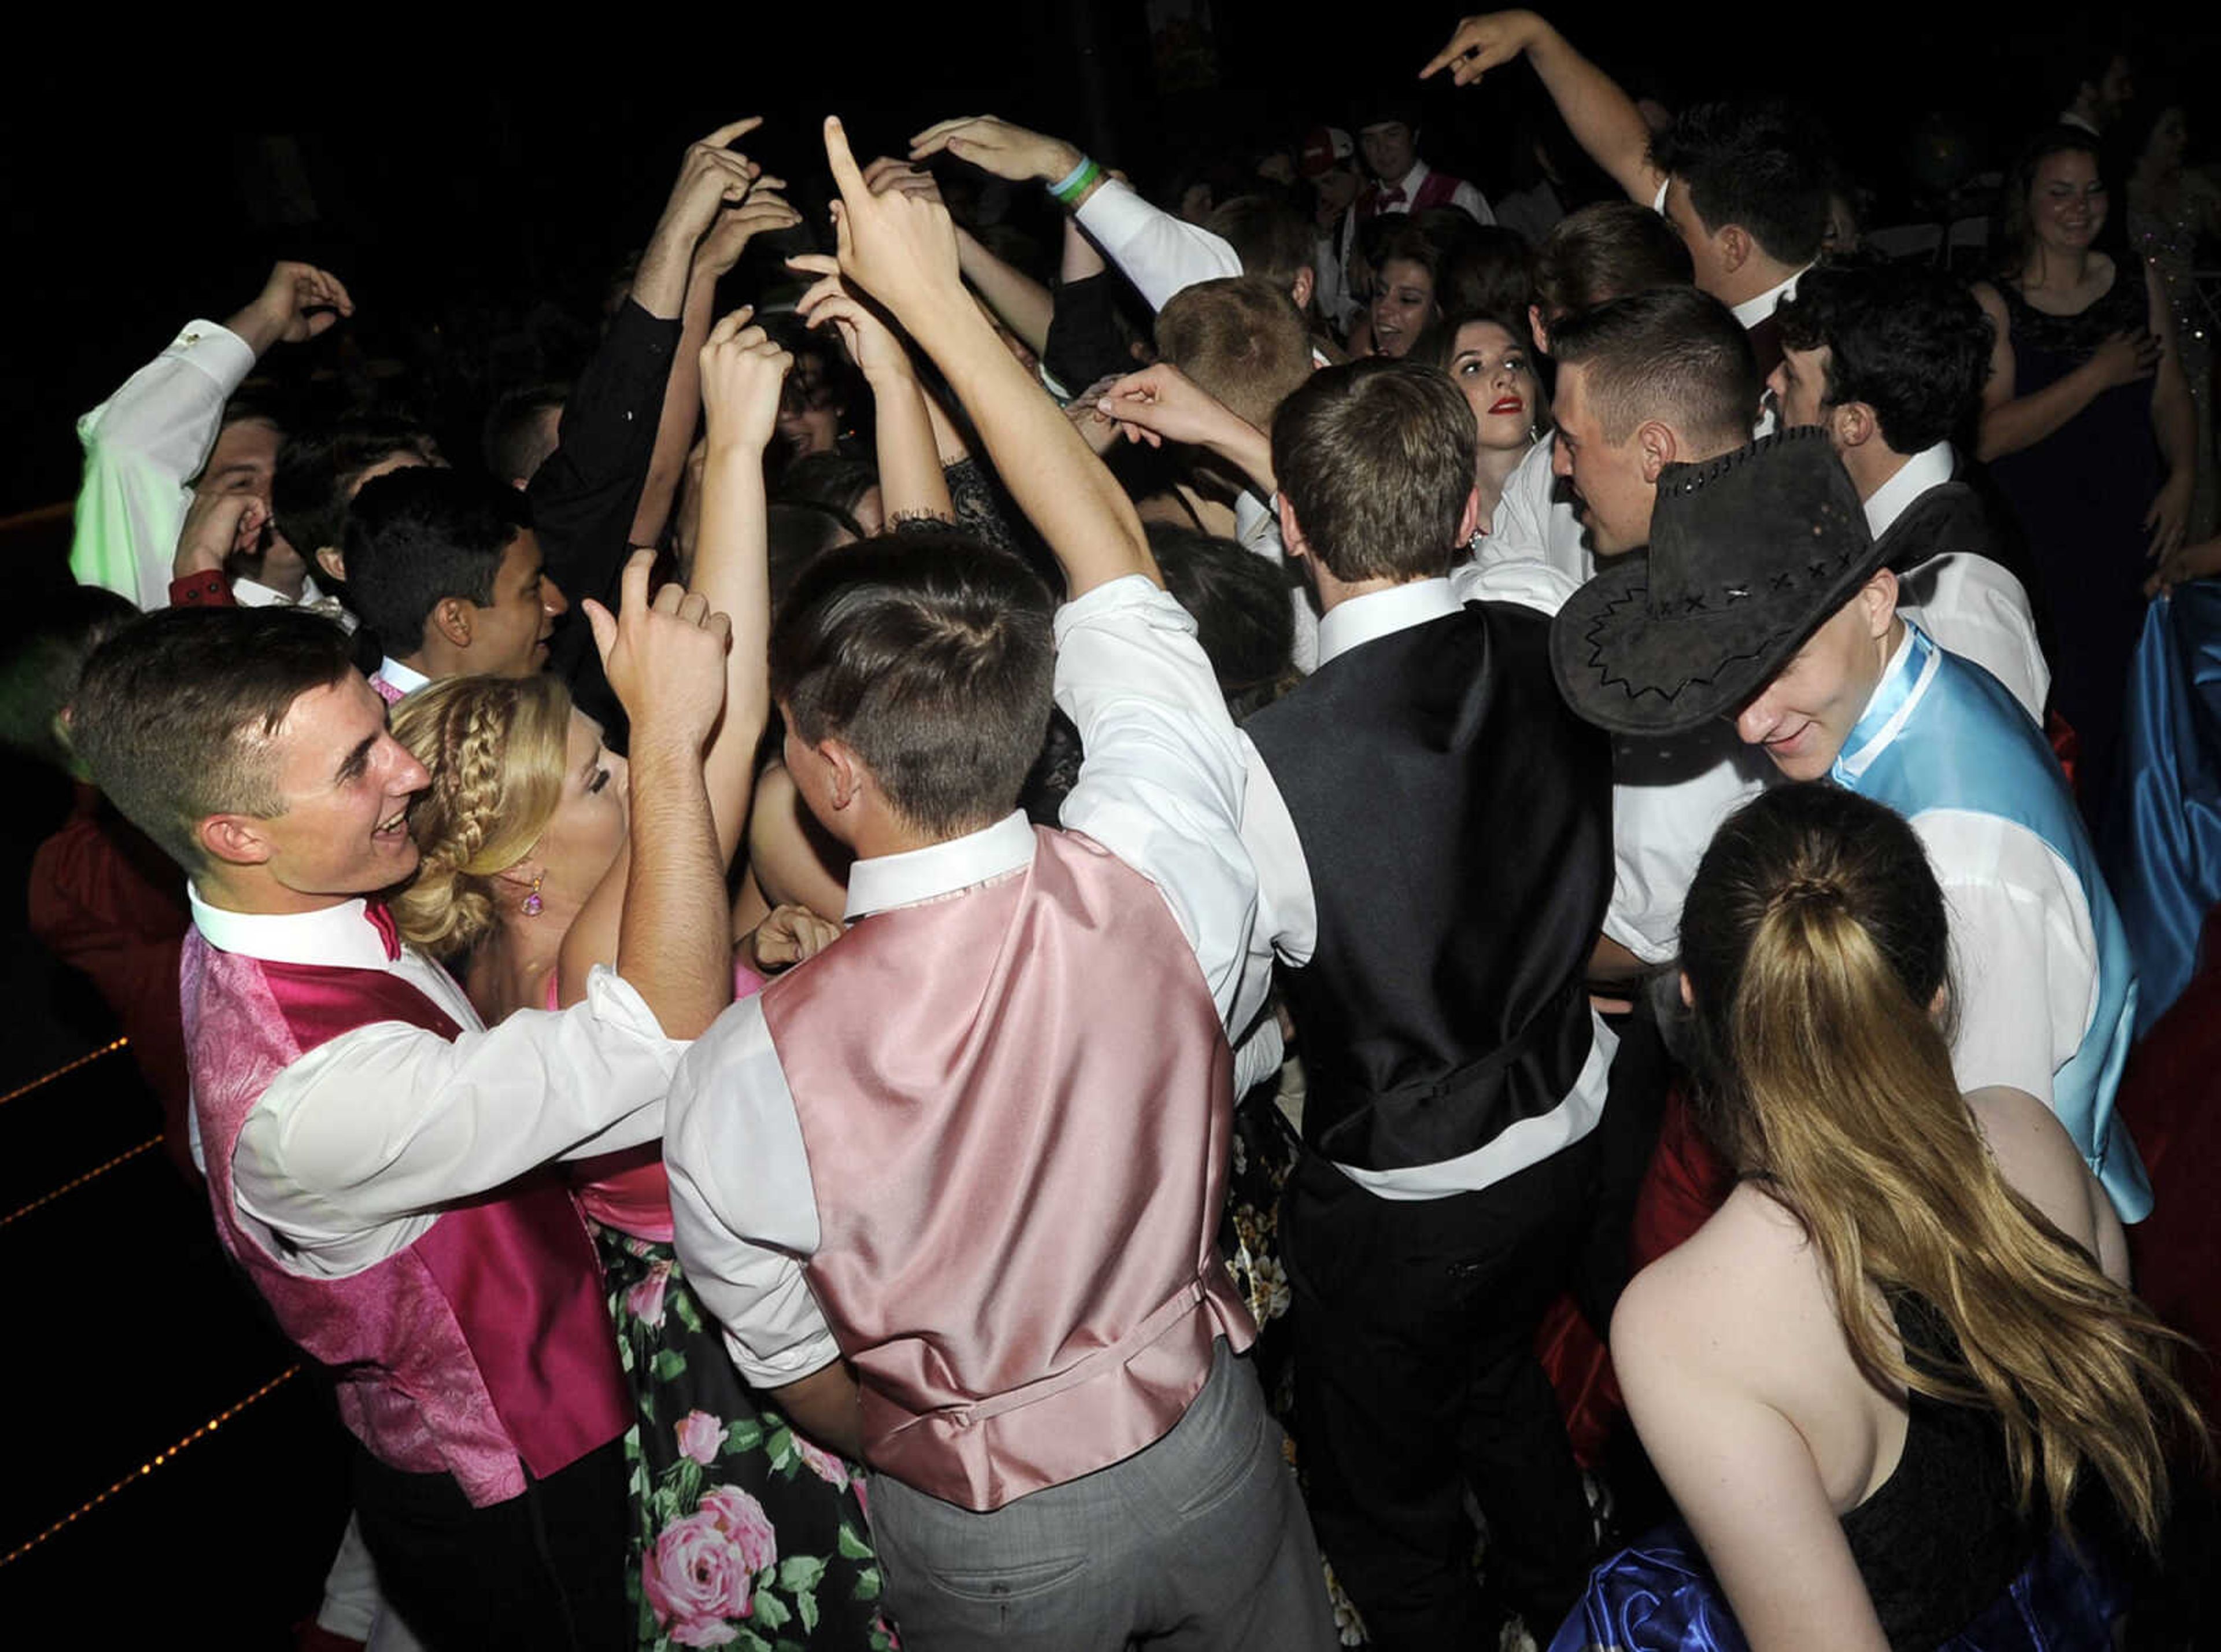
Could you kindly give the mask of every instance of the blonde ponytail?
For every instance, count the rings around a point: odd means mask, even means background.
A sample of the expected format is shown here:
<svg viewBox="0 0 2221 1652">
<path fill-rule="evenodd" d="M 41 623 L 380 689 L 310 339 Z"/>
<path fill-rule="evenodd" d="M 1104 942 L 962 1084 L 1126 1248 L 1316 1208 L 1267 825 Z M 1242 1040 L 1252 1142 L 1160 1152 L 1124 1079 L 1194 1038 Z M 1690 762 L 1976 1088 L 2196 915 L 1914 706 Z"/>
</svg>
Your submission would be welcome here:
<svg viewBox="0 0 2221 1652">
<path fill-rule="evenodd" d="M 2171 1373 L 2173 1334 L 2003 1180 L 1959 1090 L 1931 1005 L 1943 983 L 1948 948 L 1942 898 L 1916 836 L 1895 814 L 1845 792 L 1817 786 L 1783 788 L 1757 801 L 1722 829 L 1692 887 L 1683 940 L 1710 1075 L 1706 1120 L 1738 1169 L 1767 1177 L 1770 1192 L 1802 1223 L 1829 1280 L 1853 1355 L 1869 1381 L 1989 1408 L 2000 1418 L 2020 1505 L 2063 1522 L 2085 1471 L 2099 1475 L 2134 1530 L 2155 1545 L 2168 1503 L 2167 1447 L 2205 1438 L 2193 1405 Z M 1932 1305 L 1957 1336 L 1973 1382 L 1908 1361 L 1893 1323 L 1875 1308 L 1876 1293 L 1912 1292 Z"/>
</svg>

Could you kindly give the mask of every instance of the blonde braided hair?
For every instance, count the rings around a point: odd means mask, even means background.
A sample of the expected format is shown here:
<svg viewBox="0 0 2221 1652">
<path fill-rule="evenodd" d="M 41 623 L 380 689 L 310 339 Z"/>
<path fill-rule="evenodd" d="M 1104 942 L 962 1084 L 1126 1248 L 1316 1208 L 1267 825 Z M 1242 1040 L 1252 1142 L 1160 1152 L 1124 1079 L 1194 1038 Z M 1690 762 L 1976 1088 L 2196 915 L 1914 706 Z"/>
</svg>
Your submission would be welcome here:
<svg viewBox="0 0 2221 1652">
<path fill-rule="evenodd" d="M 429 771 L 430 785 L 410 808 L 410 828 L 422 857 L 416 879 L 390 905 L 402 936 L 438 959 L 466 954 L 491 931 L 497 921 L 497 878 L 529 854 L 557 809 L 566 768 L 571 703 L 566 688 L 554 678 L 467 677 L 440 680 L 410 695 L 393 708 L 391 732 Z"/>
</svg>

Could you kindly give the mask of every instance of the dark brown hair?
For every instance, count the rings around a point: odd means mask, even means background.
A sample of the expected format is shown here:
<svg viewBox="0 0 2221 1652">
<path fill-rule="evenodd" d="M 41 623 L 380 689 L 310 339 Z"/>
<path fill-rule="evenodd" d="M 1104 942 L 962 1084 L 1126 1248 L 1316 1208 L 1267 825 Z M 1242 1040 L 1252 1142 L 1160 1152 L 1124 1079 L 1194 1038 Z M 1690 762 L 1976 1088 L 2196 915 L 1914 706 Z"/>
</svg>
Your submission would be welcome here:
<svg viewBox="0 0 2221 1652">
<path fill-rule="evenodd" d="M 1595 203 L 1567 215 L 1545 235 L 1536 253 L 1534 271 L 1536 297 L 1546 320 L 1580 314 L 1617 297 L 1655 287 L 1692 285 L 1694 270 L 1686 245 L 1662 216 L 1631 201 Z"/>
<path fill-rule="evenodd" d="M 1730 448 L 1746 445 L 1758 409 L 1761 382 L 1747 332 L 1719 300 L 1689 287 L 1661 287 L 1635 293 L 1561 321 L 1551 332 L 1552 355 L 1561 369 L 1578 366 L 1585 371 L 1584 387 L 1608 442 L 1623 442 L 1645 421 L 1659 419 L 1695 441 Z"/>
<path fill-rule="evenodd" d="M 1317 371 L 1284 403 L 1271 432 L 1275 474 L 1312 554 L 1337 580 L 1411 579 L 1443 575 L 1454 560 L 1461 513 L 1473 486 L 1478 430 L 1469 405 L 1443 373 L 1423 363 L 1376 358 Z"/>
<path fill-rule="evenodd" d="M 121 812 L 190 873 L 206 863 L 195 829 L 209 816 L 235 813 L 270 818 L 284 812 L 272 738 L 300 695 L 339 681 L 353 671 L 351 643 L 341 628 L 320 616 L 287 607 L 166 610 L 131 623 L 103 643 L 87 661 L 72 704 L 71 740 L 97 784 Z"/>
<path fill-rule="evenodd" d="M 989 825 L 1011 810 L 1042 743 L 1049 716 L 1054 661 L 1049 591 L 1020 560 L 956 533 L 883 536 L 823 551 L 802 571 L 776 616 L 770 642 L 770 683 L 795 735 L 807 743 L 838 738 L 866 764 L 892 808 L 910 825 L 946 838 Z"/>
</svg>

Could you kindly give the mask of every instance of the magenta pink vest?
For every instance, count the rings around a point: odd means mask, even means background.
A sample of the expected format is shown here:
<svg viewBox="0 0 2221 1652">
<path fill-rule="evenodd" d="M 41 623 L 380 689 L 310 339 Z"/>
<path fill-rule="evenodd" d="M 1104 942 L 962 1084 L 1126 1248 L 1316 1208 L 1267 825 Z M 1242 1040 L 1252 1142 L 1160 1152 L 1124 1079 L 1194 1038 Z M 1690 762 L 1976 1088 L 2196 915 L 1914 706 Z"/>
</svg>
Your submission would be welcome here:
<svg viewBox="0 0 2221 1652">
<path fill-rule="evenodd" d="M 285 1271 L 240 1223 L 231 1187 L 234 1147 L 251 1108 L 291 1062 L 339 1035 L 379 1022 L 404 1022 L 453 1040 L 460 1029 L 413 986 L 382 971 L 280 964 L 221 951 L 193 930 L 186 936 L 182 967 L 184 1021 L 194 1098 L 219 1237 L 263 1293 L 288 1336 L 334 1372 L 342 1419 L 373 1455 L 400 1471 L 451 1474 L 473 1505 L 485 1507 L 522 1493 L 529 1474 L 543 1479 L 622 1434 L 634 1418 L 591 1240 L 569 1195 L 553 1177 L 541 1173 L 442 1214 L 422 1236 L 397 1254 L 346 1279 L 316 1280 Z"/>
<path fill-rule="evenodd" d="M 1217 1252 L 1232 1120 L 1231 1057 L 1216 1007 L 1192 950 L 1157 887 L 1083 835 L 1042 829 L 1029 869 L 960 894 L 867 917 L 829 950 L 765 988 L 763 1011 L 800 1120 L 822 1230 L 807 1279 L 861 1386 L 866 1457 L 876 1467 L 942 1499 L 982 1511 L 1123 1461 L 1168 1432 L 1208 1378 L 1216 1337 L 1246 1349 L 1255 1329 Z"/>
</svg>

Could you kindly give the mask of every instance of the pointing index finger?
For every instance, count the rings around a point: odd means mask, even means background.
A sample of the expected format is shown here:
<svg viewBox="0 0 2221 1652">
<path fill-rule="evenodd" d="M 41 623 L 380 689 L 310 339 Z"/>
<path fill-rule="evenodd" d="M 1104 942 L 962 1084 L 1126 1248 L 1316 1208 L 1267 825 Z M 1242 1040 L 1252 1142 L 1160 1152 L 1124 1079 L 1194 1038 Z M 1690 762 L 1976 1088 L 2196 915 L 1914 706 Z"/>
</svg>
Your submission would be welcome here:
<svg viewBox="0 0 2221 1652">
<path fill-rule="evenodd" d="M 749 116 L 723 125 L 700 141 L 712 147 L 722 147 L 761 126 L 763 116 Z"/>
<path fill-rule="evenodd" d="M 847 139 L 841 120 L 836 116 L 829 116 L 824 122 L 824 136 L 829 165 L 837 188 L 845 200 L 852 204 L 867 195 L 860 171 Z"/>
</svg>

